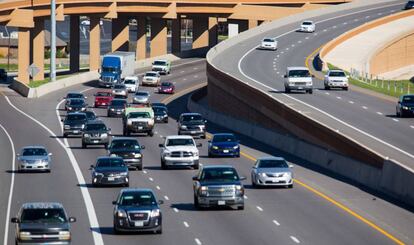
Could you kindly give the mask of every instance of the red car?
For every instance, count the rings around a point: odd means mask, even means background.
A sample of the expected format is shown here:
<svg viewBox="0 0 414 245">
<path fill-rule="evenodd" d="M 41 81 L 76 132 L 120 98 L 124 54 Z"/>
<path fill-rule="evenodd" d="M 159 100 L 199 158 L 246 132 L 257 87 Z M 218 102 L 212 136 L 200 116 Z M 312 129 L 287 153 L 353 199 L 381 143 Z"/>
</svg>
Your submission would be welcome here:
<svg viewBox="0 0 414 245">
<path fill-rule="evenodd" d="M 109 105 L 113 98 L 112 93 L 108 91 L 99 91 L 93 96 L 95 96 L 94 107 L 106 107 Z"/>
<path fill-rule="evenodd" d="M 175 87 L 173 83 L 169 82 L 162 82 L 160 86 L 158 88 L 158 93 L 173 94 L 175 91 Z"/>
</svg>

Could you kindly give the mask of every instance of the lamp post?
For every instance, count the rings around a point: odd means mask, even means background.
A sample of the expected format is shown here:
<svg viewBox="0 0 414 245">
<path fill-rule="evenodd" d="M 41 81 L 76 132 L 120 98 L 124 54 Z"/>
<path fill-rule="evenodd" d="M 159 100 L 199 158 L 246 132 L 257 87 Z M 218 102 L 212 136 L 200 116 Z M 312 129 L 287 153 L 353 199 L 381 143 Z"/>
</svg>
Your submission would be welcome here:
<svg viewBox="0 0 414 245">
<path fill-rule="evenodd" d="M 51 83 L 56 81 L 56 0 L 51 0 L 51 26 L 50 45 L 50 74 L 49 74 Z"/>
</svg>

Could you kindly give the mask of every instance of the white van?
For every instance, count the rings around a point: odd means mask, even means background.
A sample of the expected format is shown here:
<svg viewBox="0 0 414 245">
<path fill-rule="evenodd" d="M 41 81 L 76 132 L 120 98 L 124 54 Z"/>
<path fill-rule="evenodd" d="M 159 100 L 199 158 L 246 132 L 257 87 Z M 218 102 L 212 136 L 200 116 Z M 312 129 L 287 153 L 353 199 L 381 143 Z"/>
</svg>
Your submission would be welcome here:
<svg viewBox="0 0 414 245">
<path fill-rule="evenodd" d="M 126 87 L 128 92 L 135 93 L 137 90 L 138 92 L 139 84 L 139 80 L 137 76 L 127 76 L 124 80 L 124 84 Z"/>
<path fill-rule="evenodd" d="M 310 74 L 309 69 L 306 67 L 287 67 L 287 71 L 286 71 L 284 84 L 285 86 L 285 93 L 289 93 L 293 90 L 304 91 L 311 94 L 313 93 L 313 79 L 312 79 L 314 76 Z"/>
</svg>

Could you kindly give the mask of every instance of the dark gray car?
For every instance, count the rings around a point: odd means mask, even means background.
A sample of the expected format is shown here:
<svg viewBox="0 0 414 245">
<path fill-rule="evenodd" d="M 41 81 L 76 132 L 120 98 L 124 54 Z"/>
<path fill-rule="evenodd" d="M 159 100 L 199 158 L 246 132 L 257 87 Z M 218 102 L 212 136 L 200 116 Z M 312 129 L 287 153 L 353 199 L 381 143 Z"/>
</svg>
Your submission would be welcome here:
<svg viewBox="0 0 414 245">
<path fill-rule="evenodd" d="M 95 166 L 91 165 L 92 175 L 92 183 L 94 186 L 99 185 L 122 185 L 128 187 L 129 185 L 129 173 L 128 168 L 121 157 L 108 157 L 99 157 L 96 162 Z"/>
<path fill-rule="evenodd" d="M 118 117 L 122 116 L 125 110 L 125 108 L 127 104 L 127 100 L 123 99 L 113 99 L 108 106 L 107 111 L 107 117 Z"/>
<path fill-rule="evenodd" d="M 182 113 L 179 118 L 178 121 L 178 134 L 181 135 L 185 135 L 198 136 L 204 139 L 206 138 L 206 121 L 202 116 L 201 114 L 197 113 Z"/>
<path fill-rule="evenodd" d="M 63 136 L 66 137 L 70 135 L 81 135 L 84 128 L 87 122 L 87 117 L 85 113 L 75 112 L 71 112 L 73 113 L 68 113 L 66 117 L 63 121 L 64 127 Z"/>
<path fill-rule="evenodd" d="M 101 121 L 99 120 L 95 120 L 93 121 L 88 121 L 85 126 L 83 130 L 82 139 L 82 148 L 86 148 L 89 145 L 102 145 L 107 149 L 109 144 L 110 134 L 110 128 L 107 128 L 105 124 Z"/>
<path fill-rule="evenodd" d="M 70 244 L 71 240 L 70 223 L 77 221 L 72 217 L 68 217 L 62 204 L 58 203 L 40 202 L 42 203 L 27 203 L 23 204 L 17 216 L 11 219 L 11 222 L 16 224 L 15 234 L 15 244 Z"/>
</svg>

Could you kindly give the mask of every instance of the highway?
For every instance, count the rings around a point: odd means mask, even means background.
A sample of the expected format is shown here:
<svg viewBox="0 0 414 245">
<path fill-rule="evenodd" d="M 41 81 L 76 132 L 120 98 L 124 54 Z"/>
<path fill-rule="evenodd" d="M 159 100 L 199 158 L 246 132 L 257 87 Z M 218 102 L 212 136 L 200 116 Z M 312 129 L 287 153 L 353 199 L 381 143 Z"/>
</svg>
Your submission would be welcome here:
<svg viewBox="0 0 414 245">
<path fill-rule="evenodd" d="M 296 31 L 299 26 L 300 21 L 293 25 L 285 26 L 256 37 L 252 38 L 240 43 L 238 47 L 226 50 L 213 61 L 214 65 L 231 74 L 243 80 L 252 81 L 255 86 L 278 99 L 322 123 L 347 135 L 363 145 L 368 147 L 382 155 L 398 161 L 414 170 L 414 143 L 412 139 L 414 135 L 414 120 L 410 118 L 399 119 L 395 117 L 395 102 L 383 99 L 354 90 L 346 91 L 324 90 L 322 73 L 313 71 L 317 77 L 314 81 L 315 90 L 313 95 L 299 93 L 285 94 L 283 84 L 286 67 L 291 66 L 307 66 L 312 67 L 312 60 L 320 47 L 341 34 L 366 22 L 401 11 L 404 1 L 397 1 L 350 11 L 346 11 L 332 15 L 323 16 L 313 19 L 316 23 L 316 33 L 301 33 Z M 255 48 L 264 36 L 277 37 L 279 48 L 276 52 L 259 50 Z"/>
<path fill-rule="evenodd" d="M 95 82 L 73 87 L 36 99 L 26 99 L 12 91 L 2 88 L 0 114 L 0 125 L 5 129 L 0 131 L 0 139 L 2 159 L 1 197 L 9 196 L 11 176 L 15 176 L 10 215 L 15 215 L 22 203 L 33 201 L 58 201 L 63 203 L 69 215 L 77 217 L 77 222 L 72 225 L 73 244 L 193 244 L 342 244 L 413 244 L 414 238 L 411 229 L 414 225 L 413 213 L 390 203 L 378 196 L 374 200 L 372 195 L 311 167 L 309 163 L 242 137 L 242 158 L 207 158 L 207 140 L 196 140 L 203 144 L 200 154 L 202 164 L 230 164 L 236 167 L 240 175 L 246 176 L 246 207 L 244 211 L 228 210 L 194 210 L 191 177 L 196 173 L 191 169 L 161 170 L 158 144 L 162 142 L 162 136 L 177 134 L 176 117 L 185 110 L 189 91 L 205 83 L 205 60 L 183 60 L 175 64 L 171 75 L 162 78 L 176 83 L 177 93 L 172 97 L 155 93 L 153 88 L 142 88 L 152 93 L 151 102 L 169 101 L 170 120 L 169 124 L 158 124 L 153 137 L 138 136 L 139 142 L 147 147 L 144 151 L 144 171 L 131 172 L 131 187 L 152 188 L 156 193 L 158 198 L 166 201 L 162 206 L 164 226 L 162 235 L 145 234 L 123 235 L 114 235 L 112 229 L 112 203 L 121 188 L 91 188 L 89 166 L 94 163 L 97 157 L 108 153 L 101 147 L 81 149 L 79 138 L 61 139 L 60 117 L 66 115 L 62 109 L 62 97 L 69 91 L 83 91 L 88 97 L 89 105 L 93 104 L 93 95 L 98 89 Z M 252 189 L 250 182 L 250 171 L 255 158 L 268 154 L 285 156 L 293 165 L 296 181 L 294 189 Z M 53 165 L 51 174 L 24 174 L 13 172 L 11 164 L 12 160 L 11 145 L 5 132 L 10 135 L 16 150 L 26 145 L 45 145 L 52 154 Z M 110 128 L 115 136 L 122 134 L 121 118 L 107 118 L 105 109 L 93 109 Z M 12 244 L 14 237 L 14 225 L 8 228 L 7 244 Z M 228 131 L 209 123 L 208 128 L 209 133 Z M 0 230 L 4 230 L 6 210 L 2 208 Z M 2 198 L 2 205 L 8 198 Z M 353 214 L 348 211 L 353 210 L 358 216 Z"/>
</svg>

